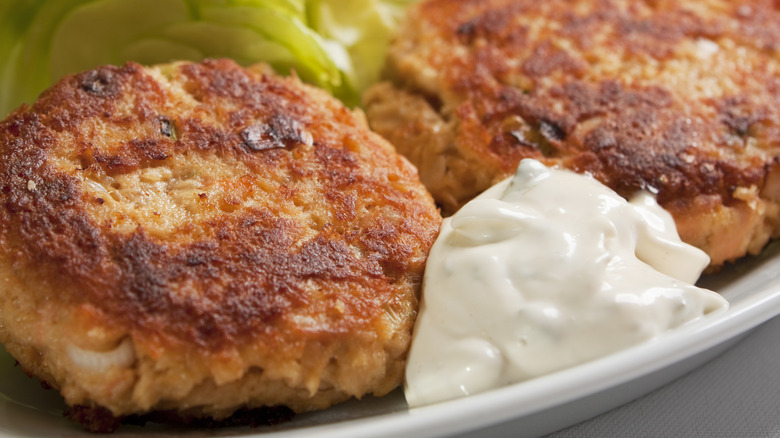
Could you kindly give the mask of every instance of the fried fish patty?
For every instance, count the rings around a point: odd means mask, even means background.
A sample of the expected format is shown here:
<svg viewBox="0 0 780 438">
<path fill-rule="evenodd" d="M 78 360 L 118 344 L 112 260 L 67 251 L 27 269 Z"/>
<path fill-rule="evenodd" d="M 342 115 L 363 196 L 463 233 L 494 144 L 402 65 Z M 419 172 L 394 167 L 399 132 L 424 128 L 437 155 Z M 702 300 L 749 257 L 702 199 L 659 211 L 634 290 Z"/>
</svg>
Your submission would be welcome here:
<svg viewBox="0 0 780 438">
<path fill-rule="evenodd" d="M 493 0 L 427 0 L 410 10 L 391 46 L 387 67 L 388 82 L 375 86 L 364 97 L 369 124 L 419 167 L 421 178 L 448 215 L 484 189 L 512 173 L 522 158 L 531 157 L 580 172 L 587 172 L 626 197 L 642 189 L 655 193 L 660 204 L 673 214 L 682 239 L 708 252 L 714 267 L 749 253 L 756 253 L 779 232 L 780 179 L 778 155 L 780 151 L 780 14 L 775 2 L 706 0 L 697 2 L 592 0 L 571 1 Z"/>
<path fill-rule="evenodd" d="M 59 390 L 69 405 L 118 417 L 155 411 L 171 411 L 195 417 L 225 418 L 238 409 L 284 405 L 297 412 L 322 408 L 354 396 L 386 394 L 401 382 L 425 259 L 442 218 L 412 165 L 379 136 L 369 131 L 361 114 L 350 111 L 330 96 L 293 78 L 276 77 L 261 66 L 245 70 L 227 59 L 146 67 L 131 63 L 120 67 L 102 67 L 63 79 L 29 107 L 22 107 L 0 124 L 0 340 L 23 368 Z"/>
</svg>

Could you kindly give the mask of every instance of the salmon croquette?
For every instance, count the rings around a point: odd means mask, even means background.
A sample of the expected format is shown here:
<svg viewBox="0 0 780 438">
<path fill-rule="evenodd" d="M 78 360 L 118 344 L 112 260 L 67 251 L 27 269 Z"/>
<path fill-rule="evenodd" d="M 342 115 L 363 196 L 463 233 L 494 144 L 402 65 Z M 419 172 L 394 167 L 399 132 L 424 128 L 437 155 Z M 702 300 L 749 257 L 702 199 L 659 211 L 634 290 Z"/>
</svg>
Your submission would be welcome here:
<svg viewBox="0 0 780 438">
<path fill-rule="evenodd" d="M 244 69 L 228 59 L 145 67 L 131 63 L 120 67 L 106 66 L 65 78 L 43 94 L 33 105 L 21 107 L 0 124 L 0 341 L 26 372 L 36 376 L 60 392 L 76 418 L 92 430 L 111 430 L 123 418 L 157 412 L 220 421 L 239 410 L 283 406 L 295 412 L 324 408 L 352 397 L 390 392 L 402 381 L 426 255 L 437 234 L 441 216 L 412 165 L 379 136 L 369 131 L 361 113 L 351 111 L 325 93 L 261 66 Z"/>
<path fill-rule="evenodd" d="M 513 173 L 521 159 L 529 158 L 592 175 L 627 198 L 642 190 L 656 194 L 658 202 L 674 216 L 681 239 L 708 252 L 713 268 L 749 253 L 755 254 L 780 231 L 780 63 L 780 12 L 774 2 L 709 0 L 696 2 L 608 0 L 426 0 L 411 8 L 390 46 L 384 82 L 369 90 L 363 98 L 371 127 L 389 140 L 418 167 L 422 179 L 447 216 L 483 190 Z"/>
</svg>

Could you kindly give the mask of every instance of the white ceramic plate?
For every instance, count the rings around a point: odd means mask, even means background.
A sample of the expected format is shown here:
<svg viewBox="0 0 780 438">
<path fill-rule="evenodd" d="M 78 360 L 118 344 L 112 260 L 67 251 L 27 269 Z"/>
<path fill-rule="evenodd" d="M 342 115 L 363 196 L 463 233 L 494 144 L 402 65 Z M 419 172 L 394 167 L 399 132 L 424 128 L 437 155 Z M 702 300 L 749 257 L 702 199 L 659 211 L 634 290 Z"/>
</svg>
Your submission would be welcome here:
<svg viewBox="0 0 780 438">
<path fill-rule="evenodd" d="M 178 436 L 186 432 L 187 436 L 261 436 L 271 438 L 310 436 L 346 438 L 350 437 L 445 436 L 460 434 L 511 421 L 518 436 L 537 436 L 582 421 L 642 395 L 682 375 L 712 358 L 739 340 L 753 328 L 780 313 L 780 242 L 775 242 L 759 257 L 749 258 L 717 275 L 704 278 L 699 284 L 721 292 L 730 302 L 730 308 L 673 331 L 655 340 L 592 362 L 544 377 L 466 398 L 410 410 L 406 406 L 400 389 L 385 397 L 352 401 L 324 411 L 298 416 L 292 423 L 266 428 L 186 429 L 149 425 L 145 427 L 124 426 L 113 435 L 120 437 Z M 0 437 L 35 436 L 92 436 L 62 417 L 63 403 L 55 392 L 42 389 L 38 383 L 23 374 L 8 355 L 0 350 Z"/>
</svg>

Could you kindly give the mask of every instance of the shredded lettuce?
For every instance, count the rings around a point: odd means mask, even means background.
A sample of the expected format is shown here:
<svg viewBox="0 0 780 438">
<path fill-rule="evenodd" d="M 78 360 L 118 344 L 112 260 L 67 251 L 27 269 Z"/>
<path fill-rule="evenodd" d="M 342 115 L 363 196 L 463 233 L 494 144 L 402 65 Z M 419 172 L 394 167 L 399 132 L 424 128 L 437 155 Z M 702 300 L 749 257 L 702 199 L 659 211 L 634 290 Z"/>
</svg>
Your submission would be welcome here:
<svg viewBox="0 0 780 438">
<path fill-rule="evenodd" d="M 352 107 L 358 104 L 360 93 L 378 78 L 384 60 L 388 38 L 404 9 L 416 0 L 3 0 L 0 4 L 0 116 L 4 116 L 23 103 L 32 103 L 41 92 L 63 76 L 105 64 L 119 65 L 131 60 L 146 65 L 182 60 L 198 61 L 205 58 L 228 57 L 243 65 L 266 61 L 283 75 L 294 71 L 302 80 L 326 89 Z"/>
</svg>

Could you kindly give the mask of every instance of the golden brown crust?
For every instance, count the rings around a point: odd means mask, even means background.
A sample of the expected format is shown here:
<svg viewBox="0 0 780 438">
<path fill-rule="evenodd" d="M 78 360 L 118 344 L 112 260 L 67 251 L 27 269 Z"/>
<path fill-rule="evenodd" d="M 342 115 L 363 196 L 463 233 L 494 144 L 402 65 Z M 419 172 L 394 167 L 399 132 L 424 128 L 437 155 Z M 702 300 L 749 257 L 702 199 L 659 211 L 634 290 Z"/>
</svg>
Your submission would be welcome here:
<svg viewBox="0 0 780 438">
<path fill-rule="evenodd" d="M 41 319 L 60 308 L 77 316 L 56 316 L 50 326 L 73 331 L 68 342 L 86 350 L 108 350 L 129 337 L 136 357 L 130 376 L 120 375 L 106 389 L 60 388 L 70 404 L 101 404 L 121 415 L 153 409 L 177 409 L 176 398 L 191 397 L 190 408 L 220 418 L 242 405 L 288 404 L 296 410 L 323 407 L 346 396 L 388 392 L 400 381 L 425 258 L 438 231 L 439 215 L 413 168 L 382 139 L 368 131 L 363 120 L 323 93 L 297 81 L 241 68 L 227 59 L 147 68 L 135 64 L 100 68 L 67 78 L 48 91 L 31 107 L 19 109 L 0 125 L 0 238 L 4 301 L 0 317 L 25 314 L 27 326 L 8 324 L 0 338 L 24 365 L 61 387 L 66 373 L 54 360 L 36 365 L 27 362 L 38 352 L 65 351 L 66 347 L 44 337 L 50 330 L 25 313 L 26 306 L 38 306 Z M 207 390 L 215 397 L 223 383 L 241 386 L 242 378 L 269 393 L 277 385 L 281 396 L 238 391 L 244 399 L 208 403 Z M 180 369 L 194 380 L 173 391 L 165 387 Z M 26 331 L 40 331 L 29 344 L 18 340 Z M 99 400 L 96 392 L 112 393 Z"/>
<path fill-rule="evenodd" d="M 391 49 L 387 70 L 394 87 L 383 84 L 366 94 L 367 114 L 373 128 L 389 139 L 420 168 L 422 179 L 449 214 L 482 190 L 513 172 L 520 159 L 530 157 L 592 174 L 627 197 L 640 189 L 657 193 L 659 201 L 681 222 L 688 214 L 699 214 L 698 206 L 711 201 L 734 217 L 746 208 L 760 219 L 741 231 L 736 244 L 721 245 L 718 232 L 737 229 L 738 222 L 716 227 L 719 231 L 684 228 L 683 238 L 711 252 L 715 266 L 762 246 L 774 231 L 761 210 L 768 197 L 761 192 L 780 150 L 780 78 L 775 49 L 780 46 L 780 15 L 771 1 L 729 2 L 712 0 L 703 2 L 589 0 L 573 2 L 430 0 L 413 7 Z M 446 164 L 418 158 L 428 146 L 418 141 L 432 132 L 419 125 L 419 104 L 439 115 L 436 134 L 444 139 L 433 145 L 447 157 Z M 401 109 L 390 109 L 394 102 L 411 101 L 415 96 L 420 100 Z M 744 195 L 750 191 L 762 194 L 745 199 Z M 694 222 L 715 220 L 709 217 L 697 217 Z"/>
</svg>

